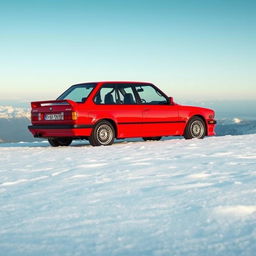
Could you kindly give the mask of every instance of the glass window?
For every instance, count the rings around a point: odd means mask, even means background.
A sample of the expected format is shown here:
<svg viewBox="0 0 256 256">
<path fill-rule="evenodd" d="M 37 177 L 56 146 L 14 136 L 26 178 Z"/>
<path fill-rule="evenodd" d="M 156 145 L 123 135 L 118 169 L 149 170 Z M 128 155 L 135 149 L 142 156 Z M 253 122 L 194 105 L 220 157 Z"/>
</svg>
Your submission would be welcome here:
<svg viewBox="0 0 256 256">
<path fill-rule="evenodd" d="M 161 104 L 167 104 L 168 102 L 166 98 L 162 93 L 152 86 L 150 85 L 136 85 L 136 90 L 140 98 L 141 103 L 144 104 L 158 105 Z"/>
<path fill-rule="evenodd" d="M 76 85 L 71 87 L 66 91 L 59 97 L 56 99 L 61 100 L 63 100 L 68 99 L 78 103 L 82 103 L 85 102 L 89 95 L 96 85 L 97 84 L 82 84 L 80 85 Z"/>
<path fill-rule="evenodd" d="M 98 104 L 115 104 L 117 103 L 117 99 L 115 87 L 114 85 L 104 85 L 100 90 L 95 99 L 95 102 Z"/>
<path fill-rule="evenodd" d="M 134 95 L 133 89 L 131 85 L 118 85 L 117 87 L 119 98 L 120 105 L 121 104 L 126 104 L 128 105 L 133 104 L 137 104 L 136 99 L 136 97 Z"/>
<path fill-rule="evenodd" d="M 133 92 L 133 88 L 129 85 L 123 84 L 116 84 L 110 85 L 112 84 L 107 84 L 102 86 L 102 87 L 96 96 L 94 100 L 95 104 L 137 104 L 136 99 Z"/>
</svg>

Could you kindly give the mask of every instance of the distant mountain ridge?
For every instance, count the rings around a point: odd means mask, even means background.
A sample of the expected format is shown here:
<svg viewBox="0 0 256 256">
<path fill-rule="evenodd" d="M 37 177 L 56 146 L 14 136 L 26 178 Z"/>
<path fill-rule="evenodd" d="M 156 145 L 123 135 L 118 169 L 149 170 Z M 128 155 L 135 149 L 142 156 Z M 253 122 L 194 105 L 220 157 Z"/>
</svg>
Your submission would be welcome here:
<svg viewBox="0 0 256 256">
<path fill-rule="evenodd" d="M 14 142 L 25 141 L 30 142 L 35 140 L 27 128 L 30 123 L 30 119 L 29 119 L 25 117 L 21 117 L 17 118 L 0 118 L 0 142 Z"/>
<path fill-rule="evenodd" d="M 27 108 L 8 106 L 0 106 L 0 142 L 15 142 L 24 141 L 29 142 L 39 140 L 34 138 L 28 130 L 27 126 L 31 123 L 30 120 L 30 110 L 31 109 Z M 217 124 L 216 131 L 217 136 L 236 135 L 252 134 L 256 133 L 256 120 L 249 120 L 238 118 L 222 118 L 224 119 L 217 120 Z"/>
<path fill-rule="evenodd" d="M 232 122 L 225 120 L 226 121 L 220 120 L 218 122 L 215 130 L 217 135 L 217 136 L 234 135 L 238 135 L 255 134 L 256 132 L 256 120 L 242 120 L 238 118 L 234 118 L 232 121 Z"/>
<path fill-rule="evenodd" d="M 3 105 L 5 106 L 0 106 L 0 142 L 8 142 L 29 141 L 33 141 L 35 140 L 29 132 L 27 128 L 27 127 L 30 123 L 30 109 L 21 107 L 16 107 L 8 105 Z"/>
<path fill-rule="evenodd" d="M 30 118 L 30 110 L 26 108 L 16 107 L 5 105 L 7 106 L 0 106 L 0 119 L 20 118 Z"/>
</svg>

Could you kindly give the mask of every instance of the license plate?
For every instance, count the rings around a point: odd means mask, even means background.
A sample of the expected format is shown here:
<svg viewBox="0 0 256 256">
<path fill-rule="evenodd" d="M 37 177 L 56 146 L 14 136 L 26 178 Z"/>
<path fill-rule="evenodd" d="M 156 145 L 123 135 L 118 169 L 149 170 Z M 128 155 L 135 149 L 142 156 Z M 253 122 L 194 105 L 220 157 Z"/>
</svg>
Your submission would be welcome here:
<svg viewBox="0 0 256 256">
<path fill-rule="evenodd" d="M 45 116 L 45 120 L 64 120 L 64 113 L 62 112 L 58 114 L 46 114 Z"/>
</svg>

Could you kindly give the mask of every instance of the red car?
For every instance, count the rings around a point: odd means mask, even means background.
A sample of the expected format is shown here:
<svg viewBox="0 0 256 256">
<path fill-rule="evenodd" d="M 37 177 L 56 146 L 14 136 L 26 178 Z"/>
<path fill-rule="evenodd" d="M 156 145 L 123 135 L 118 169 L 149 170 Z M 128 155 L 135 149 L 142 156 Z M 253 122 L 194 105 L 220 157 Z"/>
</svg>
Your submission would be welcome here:
<svg viewBox="0 0 256 256">
<path fill-rule="evenodd" d="M 164 136 L 183 136 L 187 139 L 215 135 L 214 129 L 216 122 L 214 119 L 215 114 L 213 110 L 199 107 L 184 106 L 174 103 L 172 97 L 169 97 L 154 85 L 150 83 L 138 82 L 97 82 L 93 83 L 86 83 L 73 85 L 55 100 L 51 101 L 31 102 L 32 109 L 31 116 L 32 125 L 28 127 L 30 131 L 35 137 L 46 138 L 52 146 L 69 146 L 74 139 L 88 139 L 91 145 L 95 146 L 106 145 L 111 145 L 115 138 L 120 139 L 136 137 L 141 137 L 145 140 L 159 140 Z"/>
</svg>

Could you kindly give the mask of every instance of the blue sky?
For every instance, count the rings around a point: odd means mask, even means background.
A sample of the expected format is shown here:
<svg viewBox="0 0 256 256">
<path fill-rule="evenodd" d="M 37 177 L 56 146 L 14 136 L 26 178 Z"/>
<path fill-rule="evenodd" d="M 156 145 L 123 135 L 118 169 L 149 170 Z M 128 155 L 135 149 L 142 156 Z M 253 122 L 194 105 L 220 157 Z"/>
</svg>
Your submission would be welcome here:
<svg viewBox="0 0 256 256">
<path fill-rule="evenodd" d="M 256 14 L 256 1 L 216 0 L 143 1 L 135 0 L 124 1 L 110 0 L 102 1 L 32 0 L 11 0 L 0 3 L 0 29 L 1 33 L 0 48 L 0 86 L 1 90 L 0 99 L 35 100 L 56 98 L 61 92 L 74 83 L 105 80 L 124 80 L 149 81 L 154 83 L 171 96 L 179 100 L 224 100 L 228 99 L 251 100 L 256 100 Z"/>
</svg>

